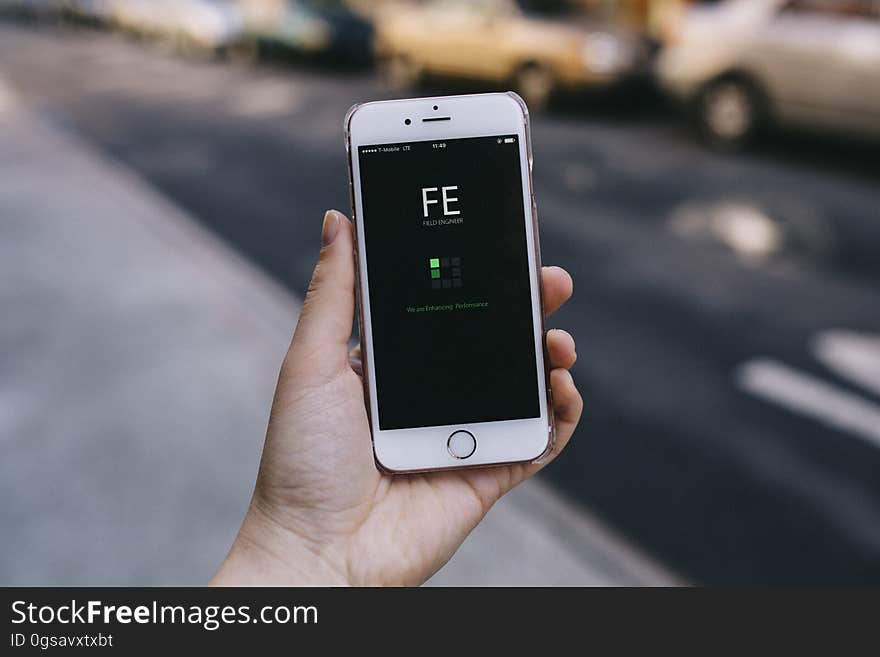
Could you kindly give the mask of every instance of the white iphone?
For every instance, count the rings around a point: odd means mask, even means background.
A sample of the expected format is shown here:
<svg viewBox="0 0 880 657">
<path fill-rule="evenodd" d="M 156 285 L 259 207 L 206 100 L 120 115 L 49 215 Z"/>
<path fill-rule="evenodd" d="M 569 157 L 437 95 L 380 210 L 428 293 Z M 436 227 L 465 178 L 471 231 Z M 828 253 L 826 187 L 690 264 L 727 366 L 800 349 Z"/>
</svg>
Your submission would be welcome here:
<svg viewBox="0 0 880 657">
<path fill-rule="evenodd" d="M 357 105 L 348 112 L 345 127 L 355 224 L 361 342 L 366 399 L 376 463 L 383 472 L 402 473 L 535 461 L 551 450 L 554 434 L 545 355 L 539 245 L 531 171 L 532 162 L 528 114 L 524 101 L 511 92 L 373 102 Z"/>
</svg>

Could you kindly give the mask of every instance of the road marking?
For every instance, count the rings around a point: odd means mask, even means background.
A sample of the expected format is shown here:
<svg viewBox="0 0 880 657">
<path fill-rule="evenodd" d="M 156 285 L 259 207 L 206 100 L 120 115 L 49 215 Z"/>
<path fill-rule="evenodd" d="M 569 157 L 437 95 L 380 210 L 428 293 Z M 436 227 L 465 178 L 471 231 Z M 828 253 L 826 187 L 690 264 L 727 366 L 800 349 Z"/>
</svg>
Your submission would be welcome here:
<svg viewBox="0 0 880 657">
<path fill-rule="evenodd" d="M 257 119 L 267 119 L 294 114 L 302 105 L 301 93 L 290 81 L 268 79 L 253 83 L 242 88 L 228 98 L 228 109 L 231 114 L 240 118 Z"/>
<path fill-rule="evenodd" d="M 849 432 L 880 448 L 880 406 L 856 394 L 846 391 L 806 373 L 769 358 L 756 358 L 746 362 L 737 369 L 736 378 L 740 387 L 749 393 L 780 405 L 790 410 L 816 419 L 834 428 Z"/>
<path fill-rule="evenodd" d="M 813 341 L 812 350 L 815 357 L 827 367 L 842 377 L 851 380 L 880 396 L 880 334 L 860 333 L 843 329 L 822 331 Z"/>
<path fill-rule="evenodd" d="M 743 261 L 749 264 L 758 264 L 767 260 L 783 248 L 785 235 L 778 223 L 761 208 L 752 203 L 734 200 L 720 200 L 716 202 L 688 202 L 678 207 L 672 212 L 669 222 L 671 230 L 682 237 L 697 240 L 712 239 L 725 245 L 730 249 Z"/>
</svg>

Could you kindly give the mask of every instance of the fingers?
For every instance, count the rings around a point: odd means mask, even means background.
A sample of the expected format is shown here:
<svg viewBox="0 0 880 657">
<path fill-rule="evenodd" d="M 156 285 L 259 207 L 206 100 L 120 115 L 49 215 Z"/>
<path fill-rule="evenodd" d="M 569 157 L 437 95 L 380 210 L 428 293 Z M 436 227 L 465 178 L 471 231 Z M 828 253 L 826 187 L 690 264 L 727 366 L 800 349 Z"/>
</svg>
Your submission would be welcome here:
<svg viewBox="0 0 880 657">
<path fill-rule="evenodd" d="M 571 335 L 565 331 L 560 329 L 552 329 L 547 332 L 546 341 L 550 367 L 551 369 L 560 368 L 568 369 L 573 366 L 577 358 L 575 341 Z"/>
<path fill-rule="evenodd" d="M 555 329 L 548 331 L 546 339 L 550 370 L 550 387 L 552 391 L 556 430 L 556 441 L 552 456 L 557 455 L 566 445 L 579 421 L 583 406 L 582 398 L 569 371 L 577 359 L 576 346 L 573 337 L 564 330 Z"/>
<path fill-rule="evenodd" d="M 350 221 L 338 211 L 330 210 L 325 215 L 322 230 L 322 247 L 302 309 L 294 337 L 291 351 L 316 355 L 327 367 L 340 368 L 348 362 L 348 342 L 351 335 L 355 302 L 355 278 L 352 229 Z"/>
<path fill-rule="evenodd" d="M 552 329 L 546 333 L 546 344 L 550 370 L 550 386 L 552 391 L 556 428 L 556 443 L 550 458 L 544 464 L 553 458 L 565 447 L 580 419 L 583 403 L 569 370 L 577 360 L 576 345 L 572 336 L 564 330 Z M 549 315 L 556 311 L 573 295 L 573 282 L 570 275 L 561 267 L 544 267 L 542 273 L 545 313 Z"/>
<path fill-rule="evenodd" d="M 569 371 L 561 367 L 550 371 L 550 382 L 553 398 L 553 403 L 556 425 L 556 443 L 553 451 L 555 456 L 564 448 L 579 422 L 583 408 L 583 400 Z"/>
<path fill-rule="evenodd" d="M 568 272 L 560 267 L 552 266 L 542 268 L 542 280 L 544 304 L 544 310 L 546 315 L 550 315 L 557 310 L 572 296 L 573 290 L 573 282 L 571 277 Z"/>
<path fill-rule="evenodd" d="M 549 382 L 552 393 L 555 428 L 555 443 L 550 454 L 536 463 L 530 464 L 520 471 L 515 471 L 514 477 L 510 480 L 510 487 L 537 472 L 558 456 L 568 443 L 580 420 L 583 408 L 583 400 L 568 369 L 576 362 L 576 344 L 568 332 L 556 329 L 547 333 L 547 348 L 551 370 L 549 376 Z"/>
</svg>

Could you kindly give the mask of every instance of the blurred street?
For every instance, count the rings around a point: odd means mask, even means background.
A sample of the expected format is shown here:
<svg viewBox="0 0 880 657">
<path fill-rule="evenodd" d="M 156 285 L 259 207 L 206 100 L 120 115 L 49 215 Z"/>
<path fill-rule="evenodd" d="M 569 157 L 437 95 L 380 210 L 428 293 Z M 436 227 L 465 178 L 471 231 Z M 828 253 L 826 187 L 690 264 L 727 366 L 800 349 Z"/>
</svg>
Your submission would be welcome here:
<svg viewBox="0 0 880 657">
<path fill-rule="evenodd" d="M 587 402 L 584 422 L 563 457 L 547 469 L 543 479 L 572 504 L 591 512 L 676 573 L 698 582 L 721 584 L 880 584 L 880 175 L 876 148 L 859 142 L 782 135 L 743 155 L 706 151 L 654 94 L 639 100 L 566 103 L 532 119 L 543 262 L 567 267 L 575 280 L 575 298 L 550 324 L 568 330 L 578 342 L 579 360 L 573 371 Z M 186 58 L 108 32 L 4 22 L 0 24 L 0 73 L 41 119 L 73 132 L 104 155 L 129 167 L 298 298 L 304 296 L 318 246 L 321 216 L 327 207 L 350 207 L 341 120 L 351 103 L 392 96 L 376 74 L 303 65 L 295 67 Z M 444 91 L 425 86 L 420 95 Z"/>
</svg>

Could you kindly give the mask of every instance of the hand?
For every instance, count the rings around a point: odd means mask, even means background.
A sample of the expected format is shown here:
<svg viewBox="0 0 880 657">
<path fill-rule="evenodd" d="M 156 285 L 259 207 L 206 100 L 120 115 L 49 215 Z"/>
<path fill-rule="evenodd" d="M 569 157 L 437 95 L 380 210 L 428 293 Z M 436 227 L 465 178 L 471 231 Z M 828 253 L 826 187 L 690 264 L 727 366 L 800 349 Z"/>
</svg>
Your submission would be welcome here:
<svg viewBox="0 0 880 657">
<path fill-rule="evenodd" d="M 336 210 L 325 215 L 322 234 L 323 246 L 294 336 L 281 369 L 256 486 L 246 518 L 228 556 L 211 583 L 221 585 L 414 585 L 422 583 L 446 562 L 492 506 L 504 494 L 537 471 L 564 448 L 580 417 L 583 403 L 568 370 L 576 360 L 575 343 L 569 333 L 553 329 L 546 334 L 557 434 L 554 452 L 541 464 L 522 464 L 426 474 L 390 476 L 381 474 L 375 467 L 362 387 L 359 350 L 348 353 L 355 303 L 355 281 L 352 224 Z M 542 273 L 545 304 L 548 314 L 563 304 L 572 294 L 572 278 L 561 268 L 546 267 Z"/>
</svg>

